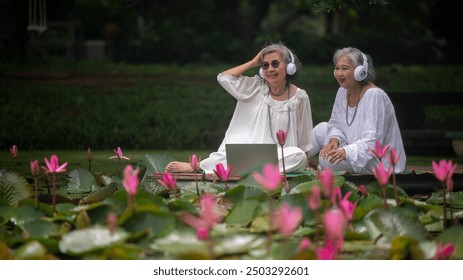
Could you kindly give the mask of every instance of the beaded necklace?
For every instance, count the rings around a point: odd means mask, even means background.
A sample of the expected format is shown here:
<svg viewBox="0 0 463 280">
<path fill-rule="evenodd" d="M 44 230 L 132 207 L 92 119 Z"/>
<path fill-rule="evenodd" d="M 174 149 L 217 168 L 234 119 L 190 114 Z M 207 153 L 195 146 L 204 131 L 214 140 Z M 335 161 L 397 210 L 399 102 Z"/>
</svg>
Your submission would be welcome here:
<svg viewBox="0 0 463 280">
<path fill-rule="evenodd" d="M 351 126 L 356 116 L 359 102 L 360 100 L 360 95 L 362 94 L 359 94 L 358 99 L 358 101 L 355 107 L 355 110 L 352 118 L 350 122 L 349 123 L 348 116 L 348 106 L 350 94 L 349 92 L 347 96 L 346 109 L 346 122 L 348 126 Z"/>
<path fill-rule="evenodd" d="M 275 143 L 277 143 L 279 142 L 275 140 L 273 131 L 272 127 L 271 118 L 270 105 L 268 105 L 268 109 L 269 125 L 271 135 L 272 139 Z M 288 132 L 290 127 L 290 121 L 291 119 L 290 110 L 288 106 L 288 121 L 287 128 L 286 132 Z M 288 97 L 288 101 L 290 98 L 290 94 L 289 85 L 287 85 Z M 272 94 L 270 91 L 270 89 L 269 88 L 269 93 Z M 280 94 L 280 96 L 285 92 L 283 91 L 284 92 Z"/>
</svg>

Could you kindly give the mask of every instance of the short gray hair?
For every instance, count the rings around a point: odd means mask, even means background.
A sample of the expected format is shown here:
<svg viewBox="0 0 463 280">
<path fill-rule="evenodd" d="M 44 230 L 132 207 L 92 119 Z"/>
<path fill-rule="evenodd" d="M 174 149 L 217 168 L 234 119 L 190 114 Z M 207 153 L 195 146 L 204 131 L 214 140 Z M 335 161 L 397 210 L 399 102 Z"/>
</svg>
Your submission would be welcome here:
<svg viewBox="0 0 463 280">
<path fill-rule="evenodd" d="M 296 79 L 297 73 L 301 70 L 302 66 L 302 65 L 297 57 L 294 52 L 284 45 L 284 44 L 280 42 L 278 43 L 272 43 L 266 46 L 263 51 L 261 55 L 261 63 L 262 63 L 264 56 L 269 53 L 275 52 L 279 52 L 283 57 L 285 64 L 287 65 L 292 62 L 291 55 L 292 53 L 294 60 L 294 62 L 293 62 L 296 66 L 296 72 L 292 75 L 286 75 L 286 79 L 288 83 Z"/>
<path fill-rule="evenodd" d="M 355 67 L 356 67 L 363 64 L 363 58 L 362 53 L 359 49 L 352 47 L 344 47 L 346 48 L 339 49 L 334 52 L 333 61 L 333 63 L 335 66 L 341 56 L 347 56 L 354 66 Z M 371 57 L 369 55 L 365 54 L 367 58 L 368 68 L 368 73 L 366 78 L 362 81 L 359 83 L 363 84 L 374 81 L 376 77 L 376 73 L 373 66 L 373 62 Z"/>
</svg>

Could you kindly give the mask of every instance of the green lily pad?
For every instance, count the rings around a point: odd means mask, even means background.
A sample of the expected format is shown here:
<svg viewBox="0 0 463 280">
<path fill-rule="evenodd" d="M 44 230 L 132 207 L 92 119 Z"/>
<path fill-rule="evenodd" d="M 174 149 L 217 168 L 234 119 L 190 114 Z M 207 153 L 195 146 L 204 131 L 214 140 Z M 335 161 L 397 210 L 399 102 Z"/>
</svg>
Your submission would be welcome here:
<svg viewBox="0 0 463 280">
<path fill-rule="evenodd" d="M 96 250 L 103 249 L 114 244 L 121 243 L 125 241 L 129 236 L 127 232 L 119 227 L 113 234 L 106 227 L 100 226 L 95 226 L 93 227 L 87 228 L 79 230 L 75 230 L 63 236 L 59 244 L 59 249 L 62 253 L 74 255 L 78 255 L 88 253 Z"/>
<path fill-rule="evenodd" d="M 16 250 L 15 255 L 15 259 L 22 260 L 47 259 L 47 250 L 46 246 L 35 240 L 30 241 L 24 244 Z"/>
<path fill-rule="evenodd" d="M 398 236 L 408 236 L 418 241 L 419 242 L 424 241 L 430 236 L 422 224 L 414 220 L 412 220 L 403 215 L 398 211 L 386 211 L 382 209 L 377 209 L 365 217 L 367 226 L 369 229 L 371 239 L 376 239 L 379 244 L 389 244 Z"/>
<path fill-rule="evenodd" d="M 198 240 L 195 231 L 190 229 L 183 229 L 181 230 L 175 230 L 166 236 L 162 238 L 157 239 L 152 243 L 148 247 L 154 250 L 162 252 L 168 256 L 177 255 L 177 256 L 186 255 L 208 255 L 208 246 L 206 241 Z"/>
<path fill-rule="evenodd" d="M 256 209 L 260 203 L 260 199 L 247 199 L 241 201 L 236 204 L 228 215 L 226 219 L 226 224 L 238 224 L 242 226 L 247 226 L 252 221 L 255 216 Z"/>
<path fill-rule="evenodd" d="M 58 224 L 40 220 L 35 220 L 22 224 L 21 227 L 27 234 L 28 237 L 31 238 L 48 237 L 55 234 L 59 229 L 59 225 Z"/>
</svg>

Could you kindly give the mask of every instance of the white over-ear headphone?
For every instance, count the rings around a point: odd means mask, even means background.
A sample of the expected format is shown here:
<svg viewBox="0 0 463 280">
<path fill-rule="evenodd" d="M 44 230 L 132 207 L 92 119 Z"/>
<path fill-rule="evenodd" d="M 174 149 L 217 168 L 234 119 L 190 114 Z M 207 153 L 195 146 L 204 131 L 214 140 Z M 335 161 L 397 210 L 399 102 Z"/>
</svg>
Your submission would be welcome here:
<svg viewBox="0 0 463 280">
<path fill-rule="evenodd" d="M 291 61 L 287 66 L 286 69 L 287 74 L 289 75 L 293 75 L 295 74 L 297 70 L 297 66 L 296 66 L 294 57 L 291 51 L 288 48 L 289 55 L 290 53 Z M 261 68 L 260 67 L 259 72 L 260 77 L 264 78 L 263 69 Z"/>
<path fill-rule="evenodd" d="M 362 52 L 361 51 L 362 58 L 363 56 L 363 61 L 362 65 L 357 66 L 354 71 L 354 76 L 355 80 L 360 81 L 362 81 L 367 77 L 368 73 L 368 63 L 367 56 Z"/>
<path fill-rule="evenodd" d="M 297 69 L 297 67 L 295 63 L 294 57 L 291 51 L 288 49 L 291 58 L 291 62 L 287 65 L 286 70 L 287 74 L 290 75 L 294 75 L 296 73 Z"/>
</svg>

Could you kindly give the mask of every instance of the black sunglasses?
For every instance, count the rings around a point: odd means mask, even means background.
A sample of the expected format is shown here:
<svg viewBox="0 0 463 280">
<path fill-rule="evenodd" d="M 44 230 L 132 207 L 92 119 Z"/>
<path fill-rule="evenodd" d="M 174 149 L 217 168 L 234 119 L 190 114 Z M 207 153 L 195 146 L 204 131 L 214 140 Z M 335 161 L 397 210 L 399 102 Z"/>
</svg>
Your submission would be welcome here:
<svg viewBox="0 0 463 280">
<path fill-rule="evenodd" d="M 278 68 L 280 64 L 281 63 L 277 60 L 272 60 L 270 64 L 267 62 L 263 62 L 261 66 L 261 67 L 263 70 L 267 70 L 268 69 L 270 65 L 274 68 Z"/>
</svg>

